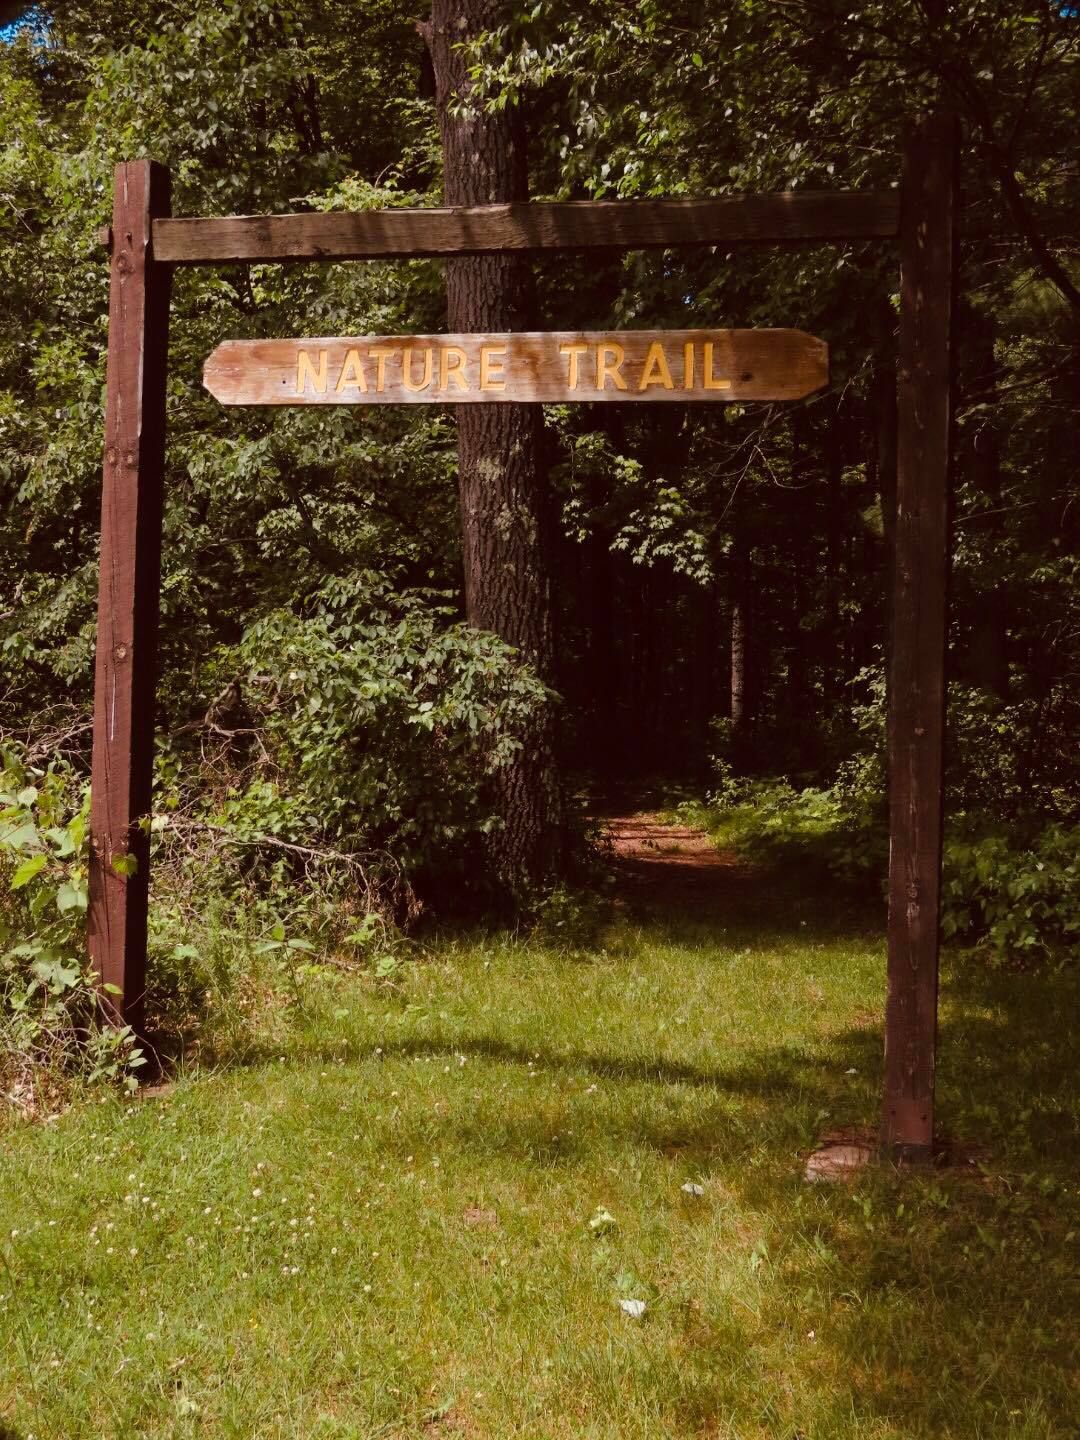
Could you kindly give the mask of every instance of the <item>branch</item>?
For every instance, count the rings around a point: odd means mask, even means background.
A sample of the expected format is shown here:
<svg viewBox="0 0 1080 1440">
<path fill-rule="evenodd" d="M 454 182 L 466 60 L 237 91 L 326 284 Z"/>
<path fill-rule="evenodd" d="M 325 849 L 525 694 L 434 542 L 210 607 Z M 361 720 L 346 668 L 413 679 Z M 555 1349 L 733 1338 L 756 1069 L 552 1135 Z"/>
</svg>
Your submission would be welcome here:
<svg viewBox="0 0 1080 1440">
<path fill-rule="evenodd" d="M 1018 232 L 1026 242 L 1039 269 L 1073 309 L 1080 315 L 1080 291 L 1064 267 L 1051 250 L 1030 209 L 1020 181 L 1008 152 L 998 139 L 990 111 L 982 92 L 961 67 L 943 61 L 939 68 L 940 77 L 967 111 L 979 133 L 979 144 L 997 181 Z"/>
</svg>

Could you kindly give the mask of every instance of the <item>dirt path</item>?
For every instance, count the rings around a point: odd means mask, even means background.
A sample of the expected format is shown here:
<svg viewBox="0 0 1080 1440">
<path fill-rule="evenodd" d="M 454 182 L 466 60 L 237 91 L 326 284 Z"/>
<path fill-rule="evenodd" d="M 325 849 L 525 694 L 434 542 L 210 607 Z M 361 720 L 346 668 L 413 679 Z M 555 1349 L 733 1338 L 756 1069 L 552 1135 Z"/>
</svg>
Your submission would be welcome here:
<svg viewBox="0 0 1080 1440">
<path fill-rule="evenodd" d="M 703 831 L 683 825 L 664 824 L 654 812 L 639 813 L 605 818 L 606 833 L 611 845 L 619 888 L 630 898 L 634 896 L 661 904 L 668 899 L 684 902 L 692 896 L 699 901 L 719 899 L 745 890 L 752 873 L 751 867 L 740 861 L 734 852 L 716 849 Z"/>
</svg>

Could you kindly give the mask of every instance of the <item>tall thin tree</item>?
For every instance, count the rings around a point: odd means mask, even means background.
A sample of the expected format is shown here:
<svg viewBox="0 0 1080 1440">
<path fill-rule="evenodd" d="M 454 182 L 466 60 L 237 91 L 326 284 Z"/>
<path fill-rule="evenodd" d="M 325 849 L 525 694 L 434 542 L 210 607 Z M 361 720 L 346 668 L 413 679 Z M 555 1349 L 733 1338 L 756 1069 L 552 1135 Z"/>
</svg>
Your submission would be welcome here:
<svg viewBox="0 0 1080 1440">
<path fill-rule="evenodd" d="M 537 405 L 493 404 L 459 407 L 457 421 L 466 616 L 470 623 L 512 643 L 549 684 L 554 674 L 553 604 L 545 521 L 546 478 L 542 458 L 542 413 Z M 496 0 L 433 0 L 431 20 L 419 26 L 431 56 L 444 161 L 444 197 L 447 205 L 475 205 L 528 199 L 525 123 L 519 106 L 490 110 L 475 98 L 463 45 L 498 25 L 501 9 Z M 535 722 L 515 760 L 500 772 L 497 782 L 501 829 L 492 838 L 490 851 L 496 880 L 513 893 L 537 884 L 557 869 L 560 832 L 560 789 L 553 744 L 553 719 L 550 709 Z M 447 261 L 448 329 L 496 333 L 531 328 L 534 322 L 535 288 L 528 260 L 503 254 Z"/>
</svg>

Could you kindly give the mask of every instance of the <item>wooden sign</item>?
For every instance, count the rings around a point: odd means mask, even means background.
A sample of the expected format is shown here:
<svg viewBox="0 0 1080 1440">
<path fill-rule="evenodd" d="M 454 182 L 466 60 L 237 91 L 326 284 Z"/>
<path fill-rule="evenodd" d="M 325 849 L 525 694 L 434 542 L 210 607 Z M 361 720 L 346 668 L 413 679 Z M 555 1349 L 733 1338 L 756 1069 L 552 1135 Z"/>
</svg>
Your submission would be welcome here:
<svg viewBox="0 0 1080 1440">
<path fill-rule="evenodd" d="M 204 386 L 226 405 L 262 405 L 535 402 L 595 402 L 796 400 L 828 384 L 828 348 L 824 342 L 796 329 L 758 329 L 372 336 L 223 342 L 204 364 Z"/>
</svg>

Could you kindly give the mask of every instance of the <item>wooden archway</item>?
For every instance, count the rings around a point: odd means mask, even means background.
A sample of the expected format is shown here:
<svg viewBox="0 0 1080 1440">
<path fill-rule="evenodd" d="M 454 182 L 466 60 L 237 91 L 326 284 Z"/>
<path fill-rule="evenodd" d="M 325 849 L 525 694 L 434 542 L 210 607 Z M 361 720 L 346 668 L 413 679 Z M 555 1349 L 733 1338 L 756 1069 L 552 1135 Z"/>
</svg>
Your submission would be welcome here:
<svg viewBox="0 0 1080 1440">
<path fill-rule="evenodd" d="M 871 241 L 896 243 L 900 261 L 896 515 L 888 721 L 890 812 L 888 963 L 882 1139 L 884 1150 L 897 1159 L 926 1159 L 933 1148 L 941 861 L 947 546 L 953 376 L 952 331 L 956 245 L 957 126 L 942 112 L 920 121 L 907 142 L 899 191 L 765 194 L 707 199 L 500 205 L 472 208 L 200 218 L 171 217 L 169 172 L 146 159 L 117 166 L 112 227 L 102 237 L 112 250 L 92 779 L 89 950 L 111 1021 L 142 1028 L 147 936 L 156 639 L 158 628 L 170 281 L 175 266 L 247 262 L 309 262 L 574 250 Z"/>
</svg>

